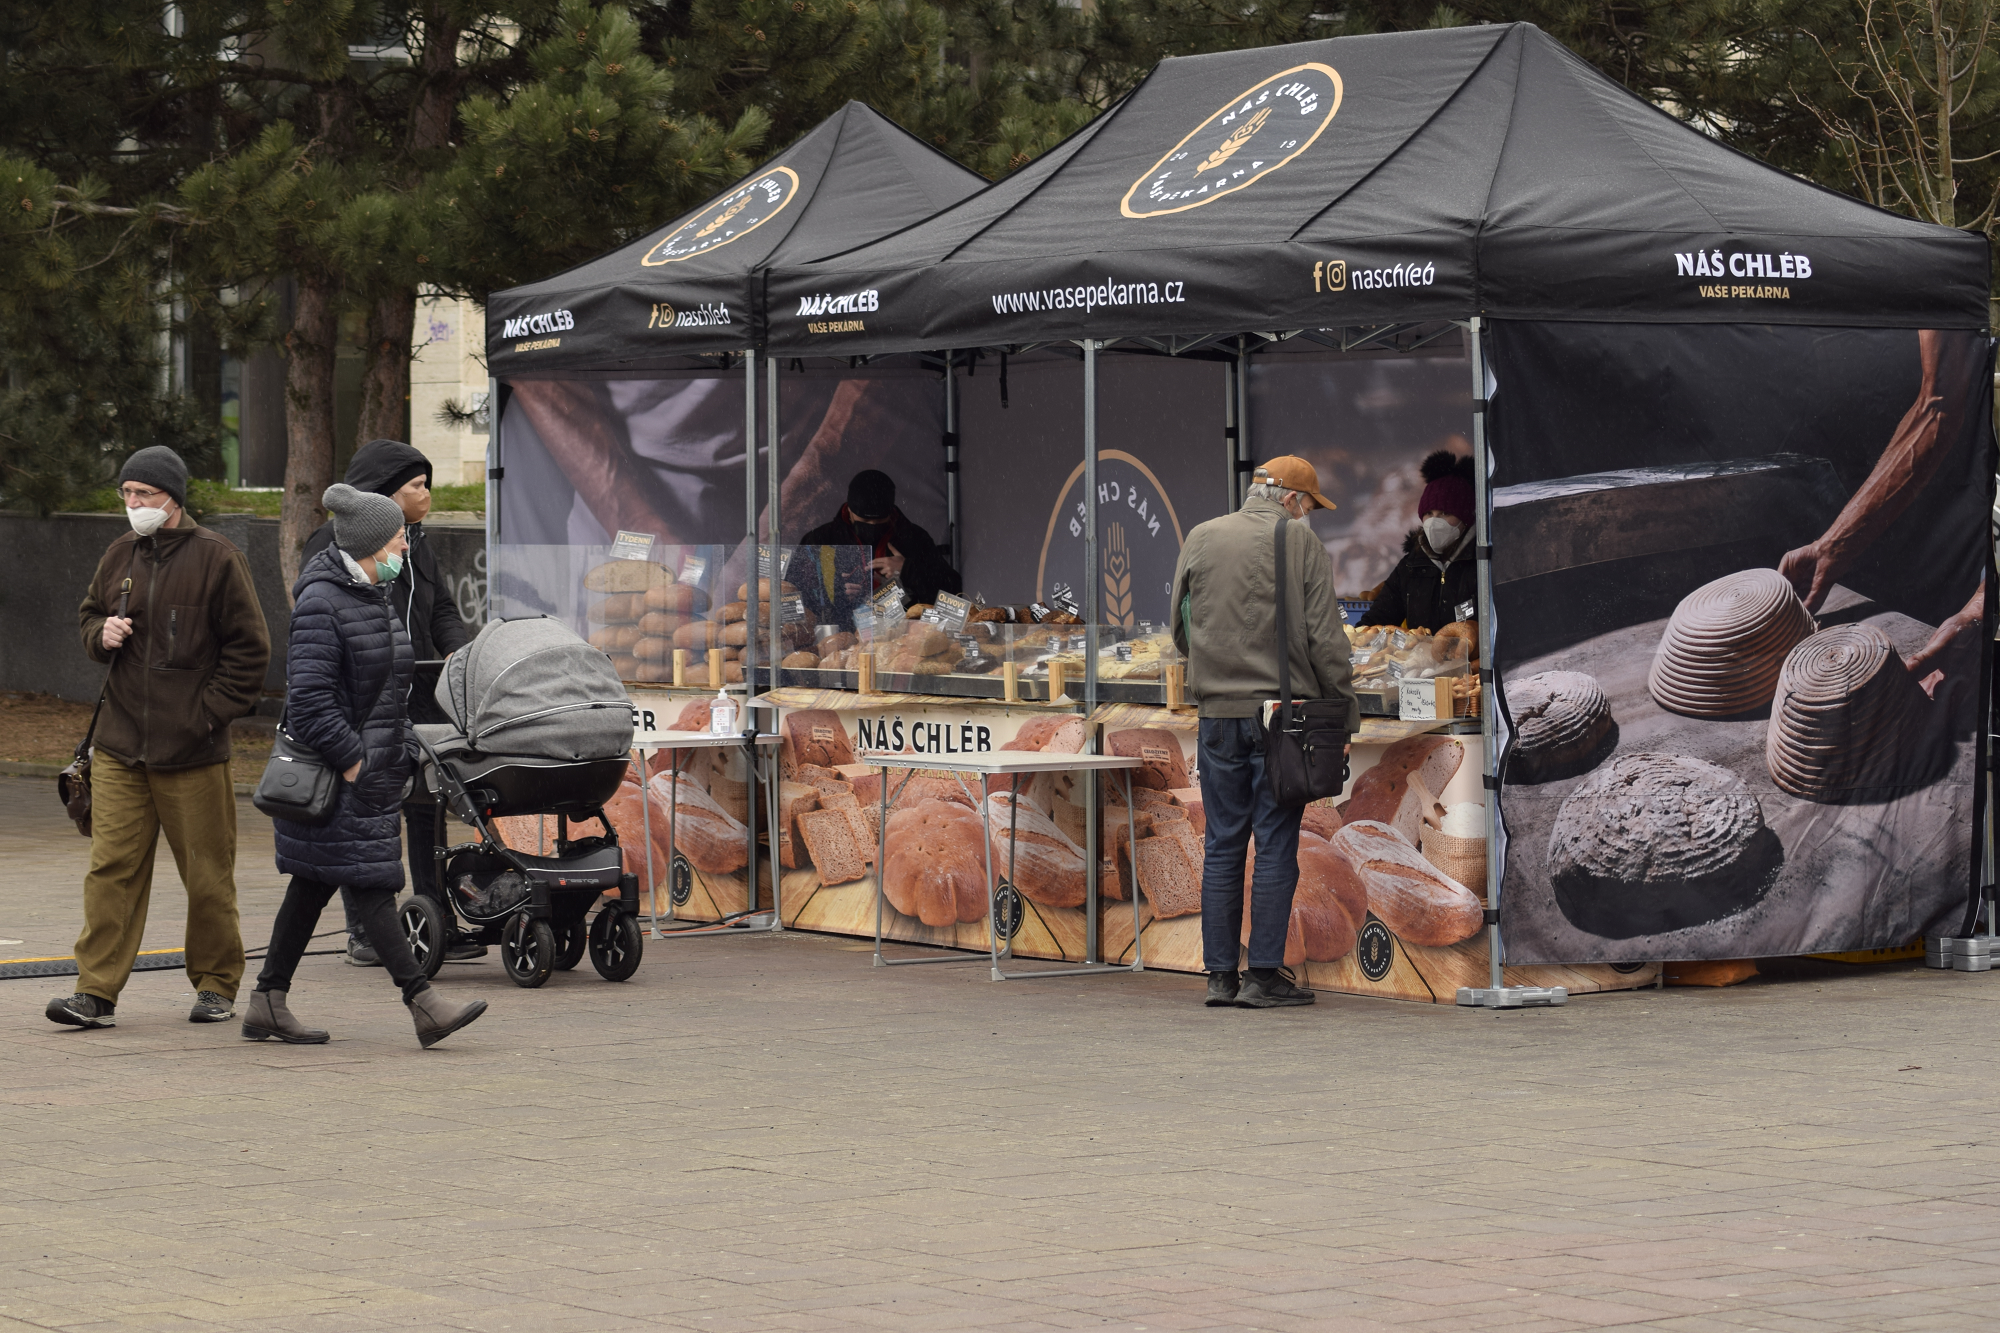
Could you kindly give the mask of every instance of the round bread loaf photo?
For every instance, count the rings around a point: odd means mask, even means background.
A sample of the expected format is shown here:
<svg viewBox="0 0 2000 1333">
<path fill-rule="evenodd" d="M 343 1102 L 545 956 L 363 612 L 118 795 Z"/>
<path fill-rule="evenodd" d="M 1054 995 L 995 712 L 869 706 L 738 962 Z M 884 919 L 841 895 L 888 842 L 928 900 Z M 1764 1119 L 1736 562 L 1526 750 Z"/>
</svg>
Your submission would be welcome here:
<svg viewBox="0 0 2000 1333">
<path fill-rule="evenodd" d="M 1771 702 L 1784 661 L 1794 646 L 1814 633 L 1815 623 L 1786 578 L 1775 569 L 1752 569 L 1714 580 L 1684 597 L 1670 619 L 1648 675 L 1648 692 L 1663 709 L 1699 718 L 1722 718 L 1760 709 Z"/>
<path fill-rule="evenodd" d="M 1602 688 L 1592 675 L 1570 671 L 1549 671 L 1505 683 L 1506 700 L 1514 729 L 1514 742 L 1508 758 L 1508 779 L 1528 783 L 1539 783 L 1578 775 L 1594 766 L 1616 747 L 1618 730 Z"/>
<path fill-rule="evenodd" d="M 985 855 L 979 815 L 962 805 L 925 799 L 909 806 L 899 806 L 890 815 L 886 832 L 887 852 L 881 890 L 896 910 L 935 928 L 980 921 L 988 915 L 990 898 L 985 871 Z"/>
<path fill-rule="evenodd" d="M 1550 875 L 1558 908 L 1578 928 L 1602 937 L 1619 939 L 1689 928 L 1739 913 L 1766 894 L 1784 857 L 1779 841 L 1763 820 L 1758 800 L 1736 773 L 1686 755 L 1643 752 L 1614 757 L 1564 800 L 1552 827 L 1549 853 Z"/>
</svg>

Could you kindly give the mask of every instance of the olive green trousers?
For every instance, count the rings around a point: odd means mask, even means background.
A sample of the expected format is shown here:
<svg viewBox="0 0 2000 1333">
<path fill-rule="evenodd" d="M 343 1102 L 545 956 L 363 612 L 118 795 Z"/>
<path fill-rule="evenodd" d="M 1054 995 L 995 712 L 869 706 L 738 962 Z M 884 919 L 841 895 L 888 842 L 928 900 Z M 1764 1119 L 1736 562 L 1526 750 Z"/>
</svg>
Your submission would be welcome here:
<svg viewBox="0 0 2000 1333">
<path fill-rule="evenodd" d="M 186 971 L 193 988 L 235 998 L 245 967 L 235 884 L 236 805 L 227 762 L 168 772 L 122 764 L 99 750 L 93 760 L 91 864 L 84 883 L 84 928 L 75 945 L 80 991 L 115 1003 L 133 968 L 146 926 L 157 844 L 163 831 L 188 894 L 185 945 Z"/>
</svg>

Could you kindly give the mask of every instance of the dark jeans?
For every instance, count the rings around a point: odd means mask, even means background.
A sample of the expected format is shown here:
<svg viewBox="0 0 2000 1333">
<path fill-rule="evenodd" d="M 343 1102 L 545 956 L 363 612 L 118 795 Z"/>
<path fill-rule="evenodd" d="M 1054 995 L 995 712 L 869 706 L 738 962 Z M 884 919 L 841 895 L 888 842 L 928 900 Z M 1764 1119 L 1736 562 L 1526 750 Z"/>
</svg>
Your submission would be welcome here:
<svg viewBox="0 0 2000 1333">
<path fill-rule="evenodd" d="M 272 937 L 256 987 L 257 991 L 289 991 L 297 966 L 310 941 L 323 910 L 338 886 L 296 875 L 291 879 L 274 924 Z M 396 891 L 388 889 L 346 890 L 359 909 L 360 923 L 365 926 L 389 975 L 401 989 L 406 1003 L 428 988 L 428 982 L 418 968 L 406 937 L 397 924 L 395 909 Z"/>
<path fill-rule="evenodd" d="M 435 835 L 435 806 L 428 804 L 407 804 L 403 808 L 406 831 L 406 850 L 412 890 L 443 903 L 444 898 L 432 852 Z M 346 927 L 351 941 L 364 945 L 370 942 L 371 936 L 358 911 L 353 890 L 342 888 L 342 896 Z M 452 919 L 447 912 L 447 922 Z"/>
<path fill-rule="evenodd" d="M 1249 942 L 1249 967 L 1282 967 L 1291 908 L 1299 874 L 1297 857 L 1302 808 L 1275 805 L 1263 780 L 1263 726 L 1258 718 L 1202 718 L 1199 724 L 1199 771 L 1206 825 L 1202 887 L 1202 915 L 1205 971 L 1236 971 L 1240 951 L 1247 845 L 1254 830 L 1257 854 L 1251 889 L 1252 931 Z"/>
</svg>

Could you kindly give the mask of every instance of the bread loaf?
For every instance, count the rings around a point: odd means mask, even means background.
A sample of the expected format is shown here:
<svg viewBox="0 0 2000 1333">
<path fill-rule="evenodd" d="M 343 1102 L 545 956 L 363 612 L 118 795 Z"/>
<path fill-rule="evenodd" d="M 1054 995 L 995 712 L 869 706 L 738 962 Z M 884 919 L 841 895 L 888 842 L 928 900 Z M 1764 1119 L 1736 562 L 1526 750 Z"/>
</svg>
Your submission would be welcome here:
<svg viewBox="0 0 2000 1333">
<path fill-rule="evenodd" d="M 689 585 L 676 582 L 652 588 L 645 595 L 645 607 L 649 610 L 660 610 L 685 614 L 693 613 L 705 600 L 697 589 Z"/>
<path fill-rule="evenodd" d="M 830 769 L 855 762 L 855 754 L 840 714 L 831 710 L 799 710 L 785 714 L 783 725 L 781 767 L 789 753 L 791 765 L 810 765 Z"/>
<path fill-rule="evenodd" d="M 1029 751 L 1055 753 L 1080 753 L 1087 737 L 1083 718 L 1074 714 L 1032 717 L 1020 726 L 1014 738 L 998 747 L 1005 751 Z"/>
<path fill-rule="evenodd" d="M 771 581 L 767 578 L 758 578 L 758 598 L 761 605 L 768 605 L 771 598 Z M 781 581 L 779 585 L 781 597 L 797 596 L 799 591 L 791 582 Z M 740 584 L 736 596 L 739 601 L 747 601 L 749 594 L 749 583 Z"/>
<path fill-rule="evenodd" d="M 892 812 L 888 829 L 888 854 L 882 877 L 882 891 L 895 910 L 933 927 L 981 921 L 988 915 L 990 898 L 978 815 L 964 807 L 936 801 L 924 801 Z"/>
<path fill-rule="evenodd" d="M 1421 735 L 1393 743 L 1385 749 L 1377 764 L 1354 781 L 1351 796 L 1343 813 L 1343 822 L 1376 821 L 1393 827 L 1414 850 L 1420 836 L 1422 820 L 1461 765 L 1465 747 L 1456 739 L 1434 735 Z"/>
<path fill-rule="evenodd" d="M 818 669 L 820 659 L 811 652 L 792 652 L 781 659 L 780 666 L 784 668 L 807 669 Z"/>
<path fill-rule="evenodd" d="M 639 664 L 636 658 L 629 654 L 614 654 L 609 655 L 613 669 L 621 681 L 636 681 Z"/>
<path fill-rule="evenodd" d="M 1198 914 L 1201 909 L 1201 863 L 1191 857 L 1184 842 L 1176 838 L 1156 836 L 1142 839 L 1134 846 L 1134 863 L 1137 880 L 1156 916 L 1162 918 Z"/>
<path fill-rule="evenodd" d="M 655 610 L 646 612 L 639 617 L 638 628 L 645 636 L 670 636 L 685 622 L 685 618 L 678 613 Z"/>
<path fill-rule="evenodd" d="M 726 623 L 744 621 L 747 614 L 747 606 L 744 601 L 740 600 L 723 604 L 719 612 L 719 619 Z"/>
<path fill-rule="evenodd" d="M 1170 790 L 1167 794 L 1185 812 L 1187 820 L 1195 833 L 1199 835 L 1205 835 L 1205 808 L 1201 791 L 1197 786 Z"/>
<path fill-rule="evenodd" d="M 839 631 L 818 644 L 818 650 L 822 655 L 854 647 L 859 641 L 857 635 L 850 631 Z"/>
<path fill-rule="evenodd" d="M 781 865 L 787 869 L 799 869 L 803 863 L 799 855 L 801 848 L 797 828 L 797 819 L 800 814 L 818 808 L 820 793 L 818 789 L 807 784 L 781 781 L 779 793 L 779 844 Z"/>
<path fill-rule="evenodd" d="M 1013 882 L 1025 897 L 1051 907 L 1074 907 L 1082 905 L 1087 891 L 1083 852 L 1061 832 L 1049 816 L 1024 801 L 1019 804 L 1018 819 L 1013 814 L 1013 797 L 1002 792 L 986 798 L 984 805 L 992 842 L 995 877 L 1006 876 L 1011 863 Z M 1013 841 L 1010 855 L 1010 823 Z"/>
<path fill-rule="evenodd" d="M 1133 783 L 1159 791 L 1187 788 L 1189 781 L 1179 735 L 1174 731 L 1158 728 L 1139 728 L 1108 733 L 1106 740 L 1107 750 L 1112 755 L 1142 759 L 1144 766 L 1132 772 Z"/>
<path fill-rule="evenodd" d="M 712 621 L 694 621 L 678 626 L 672 633 L 673 647 L 696 650 L 722 646 L 722 625 Z"/>
<path fill-rule="evenodd" d="M 585 574 L 584 586 L 587 591 L 605 593 L 642 593 L 651 588 L 671 583 L 674 576 L 661 565 L 647 560 L 611 560 L 594 567 Z"/>
<path fill-rule="evenodd" d="M 1323 839 L 1330 839 L 1345 823 L 1335 808 L 1330 803 L 1312 802 L 1305 807 L 1302 815 L 1301 828 Z"/>
<path fill-rule="evenodd" d="M 595 624 L 618 624 L 635 620 L 643 613 L 643 595 L 619 593 L 602 597 L 588 608 L 588 620 Z"/>
<path fill-rule="evenodd" d="M 726 874 L 742 869 L 747 863 L 747 831 L 744 825 L 730 816 L 699 784 L 683 780 L 676 785 L 667 774 L 650 779 L 650 800 L 655 810 L 666 808 L 671 801 L 677 813 L 676 848 L 697 869 L 709 874 Z"/>
<path fill-rule="evenodd" d="M 1329 842 L 1333 849 L 1347 859 L 1366 891 L 1369 909 L 1394 933 L 1410 945 L 1440 947 L 1455 944 L 1476 934 L 1483 924 L 1483 905 L 1470 891 L 1426 862 L 1416 848 L 1390 825 L 1374 820 L 1349 821 Z"/>
<path fill-rule="evenodd" d="M 819 872 L 821 884 L 836 884 L 862 879 L 867 873 L 868 856 L 847 817 L 840 811 L 815 810 L 801 813 L 798 817 L 798 832 Z"/>
<path fill-rule="evenodd" d="M 1286 933 L 1283 966 L 1296 967 L 1308 961 L 1332 963 L 1354 949 L 1368 910 L 1365 891 L 1348 862 L 1315 834 L 1301 832 L 1297 860 L 1299 871 Z M 1254 840 L 1246 863 L 1244 909 L 1241 941 L 1247 946 L 1252 934 L 1254 902 L 1249 890 L 1254 874 Z"/>
<path fill-rule="evenodd" d="M 668 660 L 671 654 L 672 644 L 670 639 L 665 637 L 647 637 L 638 639 L 632 646 L 630 654 L 642 663 L 660 664 Z M 672 678 L 669 672 L 667 679 Z"/>
</svg>

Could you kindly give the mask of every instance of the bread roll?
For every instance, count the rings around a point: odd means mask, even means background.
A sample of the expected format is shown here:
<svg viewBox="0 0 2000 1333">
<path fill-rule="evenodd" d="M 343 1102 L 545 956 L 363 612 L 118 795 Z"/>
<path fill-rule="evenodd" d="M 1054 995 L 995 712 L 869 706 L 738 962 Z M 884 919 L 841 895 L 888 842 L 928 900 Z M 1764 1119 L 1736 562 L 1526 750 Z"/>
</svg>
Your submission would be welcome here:
<svg viewBox="0 0 2000 1333">
<path fill-rule="evenodd" d="M 614 593 L 596 600 L 588 609 L 587 617 L 590 622 L 596 624 L 614 624 L 636 620 L 643 610 L 643 594 Z"/>
<path fill-rule="evenodd" d="M 704 600 L 698 590 L 689 585 L 676 582 L 652 588 L 645 595 L 645 605 L 648 610 L 660 610 L 684 613 L 690 613 L 698 609 L 698 604 Z"/>
<path fill-rule="evenodd" d="M 671 654 L 672 644 L 670 638 L 654 636 L 639 639 L 633 646 L 632 655 L 643 663 L 659 663 L 667 661 Z"/>
<path fill-rule="evenodd" d="M 673 575 L 661 565 L 648 560 L 611 560 L 595 567 L 585 574 L 584 584 L 586 591 L 608 593 L 643 593 L 649 589 L 672 582 Z"/>
<path fill-rule="evenodd" d="M 623 654 L 612 654 L 610 659 L 614 669 L 621 681 L 631 681 L 637 679 L 636 672 L 638 664 L 637 660 L 634 656 Z"/>
<path fill-rule="evenodd" d="M 592 631 L 588 637 L 588 641 L 592 647 L 608 653 L 614 652 L 621 647 L 618 637 L 628 626 L 605 626 Z"/>
<path fill-rule="evenodd" d="M 761 605 L 768 605 L 771 598 L 771 581 L 767 578 L 758 578 L 758 597 Z M 798 589 L 788 581 L 781 581 L 779 585 L 781 597 L 798 596 Z M 747 582 L 738 586 L 737 595 L 738 601 L 747 601 L 749 594 L 749 586 Z"/>
<path fill-rule="evenodd" d="M 785 656 L 781 661 L 780 666 L 785 668 L 806 669 L 818 669 L 820 659 L 811 652 L 794 652 Z"/>
<path fill-rule="evenodd" d="M 933 604 L 927 603 L 916 603 L 906 607 L 906 619 L 912 621 L 919 620 L 924 612 L 932 609 Z"/>
<path fill-rule="evenodd" d="M 745 620 L 747 613 L 747 606 L 744 601 L 741 600 L 724 604 L 720 609 L 719 614 L 720 619 L 725 622 L 736 622 Z"/>
</svg>

